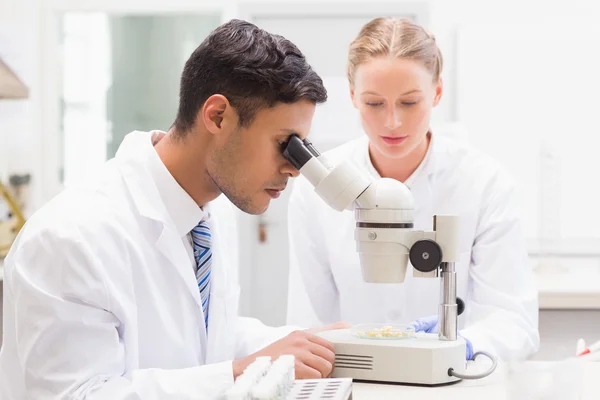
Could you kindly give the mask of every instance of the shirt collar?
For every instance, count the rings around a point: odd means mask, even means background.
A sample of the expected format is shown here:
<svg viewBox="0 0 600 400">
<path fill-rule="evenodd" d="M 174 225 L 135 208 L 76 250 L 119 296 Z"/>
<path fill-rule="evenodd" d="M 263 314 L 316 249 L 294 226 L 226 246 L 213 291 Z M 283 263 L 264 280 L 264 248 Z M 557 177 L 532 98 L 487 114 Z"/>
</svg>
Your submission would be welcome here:
<svg viewBox="0 0 600 400">
<path fill-rule="evenodd" d="M 196 203 L 191 197 L 179 184 L 171 174 L 162 161 L 153 146 L 148 161 L 149 170 L 163 202 L 166 210 L 178 233 L 182 237 L 188 234 L 197 224 L 210 218 L 210 213 L 208 209 L 205 210 Z"/>
</svg>

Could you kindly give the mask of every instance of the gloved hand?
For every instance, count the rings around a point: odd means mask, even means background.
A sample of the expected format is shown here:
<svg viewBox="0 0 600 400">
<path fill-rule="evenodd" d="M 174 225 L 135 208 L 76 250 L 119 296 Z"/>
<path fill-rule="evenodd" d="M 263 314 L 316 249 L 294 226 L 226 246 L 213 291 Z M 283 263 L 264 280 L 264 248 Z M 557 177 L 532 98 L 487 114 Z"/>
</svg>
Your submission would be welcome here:
<svg viewBox="0 0 600 400">
<path fill-rule="evenodd" d="M 413 327 L 416 332 L 434 333 L 438 333 L 438 327 L 439 323 L 437 314 L 436 315 L 430 316 L 415 320 L 409 326 Z M 473 356 L 473 348 L 472 343 L 458 332 L 458 335 L 465 340 L 466 344 L 466 359 L 471 360 Z"/>
</svg>

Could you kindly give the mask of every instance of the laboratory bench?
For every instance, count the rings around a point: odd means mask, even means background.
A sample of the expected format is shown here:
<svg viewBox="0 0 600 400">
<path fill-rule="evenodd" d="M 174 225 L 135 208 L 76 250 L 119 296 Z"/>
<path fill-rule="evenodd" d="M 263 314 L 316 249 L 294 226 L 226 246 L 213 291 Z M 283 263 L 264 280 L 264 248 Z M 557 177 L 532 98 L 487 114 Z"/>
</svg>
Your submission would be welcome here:
<svg viewBox="0 0 600 400">
<path fill-rule="evenodd" d="M 448 386 L 434 387 L 424 387 L 388 384 L 378 384 L 353 382 L 352 400 L 390 400 L 403 399 L 436 400 L 440 399 L 449 400 L 503 400 L 528 399 L 593 400 L 600 399 L 600 388 L 597 381 L 600 376 L 600 362 L 583 363 L 580 370 L 566 364 L 528 361 L 516 369 L 501 363 L 493 374 L 480 380 L 464 381 Z M 546 384 L 551 386 L 539 387 Z"/>
</svg>

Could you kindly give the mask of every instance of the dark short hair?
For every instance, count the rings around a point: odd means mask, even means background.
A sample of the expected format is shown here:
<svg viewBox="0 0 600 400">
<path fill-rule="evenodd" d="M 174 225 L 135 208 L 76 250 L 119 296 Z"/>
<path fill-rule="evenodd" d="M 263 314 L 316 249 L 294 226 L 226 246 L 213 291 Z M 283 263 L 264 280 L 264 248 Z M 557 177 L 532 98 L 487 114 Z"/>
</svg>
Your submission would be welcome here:
<svg viewBox="0 0 600 400">
<path fill-rule="evenodd" d="M 281 36 L 269 33 L 248 22 L 234 19 L 217 28 L 203 41 L 186 62 L 181 78 L 179 107 L 174 125 L 178 132 L 187 132 L 194 123 L 198 112 L 211 95 L 218 94 L 225 96 L 238 113 L 240 126 L 248 126 L 259 110 L 275 106 L 278 102 L 294 103 L 300 100 L 308 100 L 316 104 L 326 102 L 327 94 L 321 78 L 310 66 L 301 52 L 293 43 Z"/>
</svg>

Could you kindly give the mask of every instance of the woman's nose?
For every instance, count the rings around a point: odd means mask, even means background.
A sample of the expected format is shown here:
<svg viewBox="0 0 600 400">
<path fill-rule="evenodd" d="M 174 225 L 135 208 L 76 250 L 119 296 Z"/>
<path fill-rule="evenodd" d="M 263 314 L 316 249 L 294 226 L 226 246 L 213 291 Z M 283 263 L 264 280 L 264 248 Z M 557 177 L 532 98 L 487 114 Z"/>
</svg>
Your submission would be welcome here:
<svg viewBox="0 0 600 400">
<path fill-rule="evenodd" d="M 390 130 L 396 129 L 402 125 L 400 118 L 400 114 L 396 107 L 391 107 L 387 114 L 386 119 L 385 127 Z"/>
</svg>

